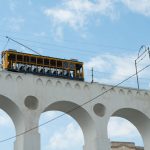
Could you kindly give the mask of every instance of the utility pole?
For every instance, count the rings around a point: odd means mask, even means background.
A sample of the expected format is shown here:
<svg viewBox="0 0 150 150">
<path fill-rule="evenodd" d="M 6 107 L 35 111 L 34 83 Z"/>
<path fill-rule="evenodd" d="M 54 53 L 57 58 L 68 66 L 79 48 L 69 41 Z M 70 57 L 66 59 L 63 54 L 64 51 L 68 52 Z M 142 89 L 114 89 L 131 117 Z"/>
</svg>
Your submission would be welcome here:
<svg viewBox="0 0 150 150">
<path fill-rule="evenodd" d="M 150 48 L 149 47 L 147 47 L 145 45 L 142 45 L 141 48 L 139 49 L 139 51 L 138 51 L 138 56 L 137 59 L 135 59 L 135 69 L 136 69 L 137 86 L 139 91 L 140 86 L 140 84 L 139 84 L 139 77 L 138 77 L 138 63 L 143 60 L 146 56 L 148 54 L 150 60 Z M 144 49 L 144 50 L 143 49 Z M 143 50 L 143 51 L 142 51 Z M 144 56 L 143 56 L 144 55 Z"/>
<path fill-rule="evenodd" d="M 138 76 L 137 63 L 135 59 L 135 63 L 136 73 L 137 83 L 138 91 L 139 89 L 139 80 Z"/>
<path fill-rule="evenodd" d="M 92 79 L 91 83 L 95 82 L 94 81 L 94 77 L 93 70 L 93 66 L 91 72 L 92 73 L 91 77 L 92 75 Z"/>
</svg>

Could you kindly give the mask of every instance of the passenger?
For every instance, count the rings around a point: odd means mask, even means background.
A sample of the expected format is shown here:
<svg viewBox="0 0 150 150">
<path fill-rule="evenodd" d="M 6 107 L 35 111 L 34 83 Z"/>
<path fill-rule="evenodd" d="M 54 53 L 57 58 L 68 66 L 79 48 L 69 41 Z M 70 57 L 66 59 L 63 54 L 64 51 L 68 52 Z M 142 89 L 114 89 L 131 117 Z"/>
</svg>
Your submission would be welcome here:
<svg viewBox="0 0 150 150">
<path fill-rule="evenodd" d="M 43 73 L 43 69 L 42 70 L 41 68 L 40 73 Z"/>
<path fill-rule="evenodd" d="M 65 76 L 68 77 L 69 75 L 68 71 Z"/>
<path fill-rule="evenodd" d="M 45 75 L 45 69 L 43 67 L 43 72 Z"/>
<path fill-rule="evenodd" d="M 30 72 L 31 68 L 32 67 L 27 67 L 26 71 L 29 72 Z"/>
<path fill-rule="evenodd" d="M 21 66 L 19 70 L 20 71 L 24 71 L 24 66 Z"/>
<path fill-rule="evenodd" d="M 35 74 L 37 72 L 37 68 L 34 68 L 33 71 Z"/>
<path fill-rule="evenodd" d="M 55 71 L 54 70 L 53 75 L 57 75 L 57 72 Z"/>
<path fill-rule="evenodd" d="M 63 72 L 62 74 L 62 70 L 59 74 L 59 76 L 62 76 Z"/>
<path fill-rule="evenodd" d="M 73 78 L 72 74 L 70 72 L 70 78 Z"/>
<path fill-rule="evenodd" d="M 50 74 L 50 70 L 47 70 L 46 74 Z"/>
</svg>

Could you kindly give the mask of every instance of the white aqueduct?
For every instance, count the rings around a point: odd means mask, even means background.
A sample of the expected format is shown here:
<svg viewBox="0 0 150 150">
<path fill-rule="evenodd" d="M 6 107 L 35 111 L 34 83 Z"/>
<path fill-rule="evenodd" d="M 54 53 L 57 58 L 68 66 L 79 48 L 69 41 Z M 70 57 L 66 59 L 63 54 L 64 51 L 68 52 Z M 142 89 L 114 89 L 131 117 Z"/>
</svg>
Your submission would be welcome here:
<svg viewBox="0 0 150 150">
<path fill-rule="evenodd" d="M 30 75 L 32 74 L 12 73 L 3 70 L 0 74 L 0 108 L 6 112 L 10 116 L 13 121 L 16 130 L 16 134 L 19 134 L 37 126 L 38 126 L 41 113 L 51 110 L 56 110 L 64 112 L 69 112 L 69 115 L 73 117 L 77 121 L 81 128 L 83 133 L 85 146 L 84 144 L 83 149 L 86 150 L 110 150 L 110 142 L 107 135 L 107 127 L 109 120 L 111 116 L 117 116 L 122 117 L 130 121 L 136 126 L 140 133 L 143 139 L 144 145 L 144 150 L 150 150 L 150 91 L 143 90 L 139 90 L 130 88 L 119 87 L 113 88 L 108 92 L 87 104 L 86 104 L 81 107 L 77 107 L 85 103 L 101 93 L 111 88 L 112 87 L 108 85 L 104 85 L 96 83 L 90 83 L 78 81 L 74 81 L 49 77 Z M 14 145 L 14 150 L 40 150 L 40 135 L 37 128 L 32 131 L 17 137 Z M 69 110 L 74 109 L 74 112 Z"/>
</svg>

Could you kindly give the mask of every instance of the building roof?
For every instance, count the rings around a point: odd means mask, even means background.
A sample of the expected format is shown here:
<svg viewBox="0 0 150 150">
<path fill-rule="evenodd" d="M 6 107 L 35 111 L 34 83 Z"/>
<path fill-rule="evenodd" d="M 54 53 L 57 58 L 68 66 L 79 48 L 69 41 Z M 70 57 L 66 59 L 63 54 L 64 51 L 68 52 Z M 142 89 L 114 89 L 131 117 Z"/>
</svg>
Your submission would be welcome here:
<svg viewBox="0 0 150 150">
<path fill-rule="evenodd" d="M 137 150 L 144 150 L 144 148 L 142 147 L 136 146 L 135 143 L 131 142 L 111 142 L 111 148 L 113 148 L 113 150 L 116 148 L 117 149 L 122 147 L 126 147 L 127 149 L 131 149 L 134 150 L 132 149 Z"/>
</svg>

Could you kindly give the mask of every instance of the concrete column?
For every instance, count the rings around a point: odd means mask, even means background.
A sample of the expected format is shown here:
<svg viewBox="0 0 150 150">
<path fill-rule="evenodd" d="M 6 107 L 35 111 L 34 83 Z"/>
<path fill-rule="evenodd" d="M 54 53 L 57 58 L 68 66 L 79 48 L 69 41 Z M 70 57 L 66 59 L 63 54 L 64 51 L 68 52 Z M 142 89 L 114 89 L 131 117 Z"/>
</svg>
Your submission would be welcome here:
<svg viewBox="0 0 150 150">
<path fill-rule="evenodd" d="M 83 150 L 111 150 L 110 146 L 110 142 L 108 138 L 102 137 L 98 137 L 90 141 L 87 142 L 89 143 L 87 143 L 83 146 Z"/>
<path fill-rule="evenodd" d="M 96 133 L 95 137 L 93 137 L 89 135 L 89 138 L 86 140 L 85 138 L 85 144 L 83 148 L 83 150 L 111 150 L 110 141 L 108 138 L 107 133 L 107 124 L 103 123 L 106 122 L 106 121 L 101 122 L 97 121 L 95 126 L 96 132 Z"/>
<path fill-rule="evenodd" d="M 17 137 L 15 142 L 14 145 L 14 150 L 40 150 L 40 133 L 39 135 L 38 131 L 32 131 L 30 132 L 29 132 L 23 135 Z"/>
</svg>

